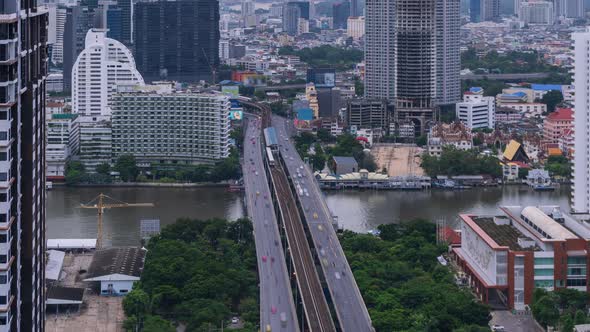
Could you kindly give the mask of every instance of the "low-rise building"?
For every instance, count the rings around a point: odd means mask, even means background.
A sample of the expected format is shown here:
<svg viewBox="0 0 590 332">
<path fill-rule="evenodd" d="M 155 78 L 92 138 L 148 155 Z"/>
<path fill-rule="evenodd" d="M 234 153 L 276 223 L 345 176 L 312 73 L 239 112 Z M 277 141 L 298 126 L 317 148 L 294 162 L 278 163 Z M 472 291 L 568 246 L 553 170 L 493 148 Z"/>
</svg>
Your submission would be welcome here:
<svg viewBox="0 0 590 332">
<path fill-rule="evenodd" d="M 364 15 L 359 17 L 350 17 L 348 18 L 347 29 L 347 35 L 355 40 L 357 40 L 365 36 L 365 19 Z"/>
<path fill-rule="evenodd" d="M 111 248 L 95 251 L 88 271 L 84 277 L 84 281 L 89 282 L 99 282 L 100 295 L 127 295 L 132 289 L 134 283 L 140 280 L 140 276 L 143 269 L 146 252 L 145 249 L 134 247 L 124 247 L 120 248 Z"/>
<path fill-rule="evenodd" d="M 474 94 L 469 91 L 466 91 L 463 97 L 463 101 L 456 104 L 456 113 L 458 120 L 465 124 L 469 129 L 484 128 L 494 128 L 495 114 L 495 97 L 485 97 L 478 94 Z"/>
<path fill-rule="evenodd" d="M 347 107 L 347 126 L 355 126 L 358 128 L 387 128 L 389 123 L 389 115 L 387 107 L 387 101 L 383 99 L 353 99 L 348 102 Z"/>
<path fill-rule="evenodd" d="M 537 103 L 513 102 L 515 103 L 498 102 L 496 106 L 501 107 L 510 108 L 515 110 L 522 114 L 526 118 L 539 117 L 543 114 L 547 112 L 547 105 L 542 103 Z"/>
<path fill-rule="evenodd" d="M 47 134 L 46 157 L 46 177 L 48 181 L 59 180 L 64 180 L 65 174 L 65 167 L 66 163 L 71 156 L 72 148 L 70 141 L 70 137 L 72 128 L 76 115 L 72 114 L 62 114 L 57 113 L 49 115 L 51 116 L 46 120 Z"/>
<path fill-rule="evenodd" d="M 460 150 L 470 150 L 473 146 L 473 137 L 470 129 L 460 122 L 456 122 L 451 124 L 440 123 L 433 126 L 428 134 L 427 143 L 427 149 L 430 156 L 440 156 L 442 153 L 443 147 L 448 146 L 453 146 Z"/>
<path fill-rule="evenodd" d="M 111 163 L 112 153 L 112 130 L 110 116 L 79 116 L 73 122 L 70 135 L 71 154 L 78 154 L 80 162 L 84 165 L 86 171 L 90 173 L 95 172 L 95 168 L 99 165 L 105 163 Z"/>
<path fill-rule="evenodd" d="M 332 168 L 335 174 L 339 175 L 357 172 L 359 171 L 358 163 L 356 161 L 353 157 L 342 157 L 334 156 L 332 162 Z"/>
<path fill-rule="evenodd" d="M 460 215 L 461 244 L 452 248 L 452 254 L 467 275 L 467 281 L 483 302 L 511 309 L 524 310 L 526 305 L 531 305 L 534 288 L 543 288 L 549 290 L 569 288 L 587 292 L 588 244 L 590 237 L 590 226 L 586 223 L 580 222 L 564 213 L 556 206 L 505 206 L 500 208 L 502 213 L 490 216 Z"/>
<path fill-rule="evenodd" d="M 199 93 L 173 90 L 171 83 L 139 87 L 135 86 L 119 86 L 118 93 L 113 96 L 112 107 L 112 137 L 113 141 L 112 158 L 115 159 L 122 155 L 134 155 L 139 165 L 146 166 L 153 164 L 188 164 L 211 163 L 229 156 L 230 109 L 231 105 L 229 97 L 223 94 Z"/>
<path fill-rule="evenodd" d="M 560 138 L 573 129 L 573 110 L 570 108 L 557 108 L 554 112 L 550 113 L 544 120 L 543 125 L 543 138 L 546 143 L 558 143 Z"/>
</svg>

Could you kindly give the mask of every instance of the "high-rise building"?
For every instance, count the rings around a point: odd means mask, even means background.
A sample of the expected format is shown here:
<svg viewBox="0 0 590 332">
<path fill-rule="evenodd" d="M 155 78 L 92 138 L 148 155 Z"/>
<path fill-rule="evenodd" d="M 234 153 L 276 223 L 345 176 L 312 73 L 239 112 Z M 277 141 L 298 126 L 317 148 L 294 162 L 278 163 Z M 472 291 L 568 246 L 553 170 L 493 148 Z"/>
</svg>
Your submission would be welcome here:
<svg viewBox="0 0 590 332">
<path fill-rule="evenodd" d="M 129 46 L 133 45 L 134 39 L 133 41 L 134 33 L 133 34 L 134 26 L 134 0 L 117 0 L 117 6 L 121 11 L 121 23 L 120 27 L 121 33 L 121 37 L 120 42 L 129 47 Z"/>
<path fill-rule="evenodd" d="M 122 41 L 122 12 L 121 8 L 114 6 L 109 6 L 106 10 L 106 26 L 108 30 L 107 37 L 118 41 Z"/>
<path fill-rule="evenodd" d="M 76 6 L 71 6 L 66 8 L 66 17 L 64 29 L 63 44 L 63 67 L 64 91 L 70 91 L 71 89 L 72 68 L 80 52 L 84 49 L 86 32 L 93 27 L 94 19 L 94 11 L 89 9 L 88 7 Z"/>
<path fill-rule="evenodd" d="M 343 2 L 338 2 L 333 4 L 333 25 L 334 29 L 347 29 L 347 21 L 350 14 L 350 2 L 345 1 Z"/>
<path fill-rule="evenodd" d="M 295 3 L 288 3 L 283 6 L 282 23 L 283 21 L 283 31 L 290 35 L 296 35 L 299 29 L 299 21 L 302 17 L 301 10 L 299 6 L 295 5 Z"/>
<path fill-rule="evenodd" d="M 497 21 L 500 17 L 500 0 L 470 0 L 470 17 L 472 22 L 491 21 Z"/>
<path fill-rule="evenodd" d="M 365 18 L 366 17 L 362 16 L 360 17 L 350 17 L 348 18 L 347 29 L 347 35 L 355 40 L 357 40 L 365 36 Z"/>
<path fill-rule="evenodd" d="M 434 119 L 437 94 L 436 33 L 436 0 L 397 0 L 396 5 L 396 20 L 395 24 L 396 44 L 396 70 L 395 75 L 396 83 L 395 116 L 396 121 L 411 121 L 415 123 L 417 133 L 423 133 L 428 122 Z"/>
<path fill-rule="evenodd" d="M 364 16 L 364 1 L 360 0 L 351 0 L 350 5 L 350 15 L 351 17 L 355 17 Z"/>
<path fill-rule="evenodd" d="M 63 64 L 63 53 L 64 31 L 66 20 L 67 11 L 65 7 L 57 6 L 55 10 L 55 41 L 52 47 L 51 52 L 51 60 L 53 64 Z"/>
<path fill-rule="evenodd" d="M 0 1 L 0 8 L 0 281 L 0 331 L 44 331 L 45 315 L 45 175 L 45 82 L 47 71 L 48 12 L 42 7 L 37 7 L 36 1 Z"/>
<path fill-rule="evenodd" d="M 554 12 L 556 18 L 562 17 L 569 18 L 579 18 L 584 17 L 585 13 L 584 4 L 584 0 L 554 0 Z"/>
<path fill-rule="evenodd" d="M 555 16 L 553 10 L 553 3 L 548 1 L 529 1 L 525 2 L 521 2 L 519 12 L 519 18 L 524 24 L 533 25 L 549 25 L 553 24 Z"/>
<path fill-rule="evenodd" d="M 219 0 L 189 0 L 161 1 L 140 1 L 134 4 L 134 54 L 138 69 L 147 81 L 151 81 L 164 79 L 182 82 L 197 82 L 201 80 L 213 81 L 219 64 L 219 41 L 220 37 L 219 24 Z"/>
<path fill-rule="evenodd" d="M 451 104 L 457 102 L 460 97 L 459 11 L 459 0 L 446 0 L 442 1 L 428 0 L 413 1 L 407 0 L 397 1 L 369 1 L 366 6 L 365 51 L 366 70 L 365 77 L 365 94 L 367 98 L 380 99 L 384 98 L 396 105 L 395 122 L 413 122 L 418 133 L 423 133 L 430 121 L 434 119 L 437 107 L 442 104 Z"/>
<path fill-rule="evenodd" d="M 446 105 L 453 104 L 461 100 L 461 86 L 460 73 L 461 67 L 460 44 L 460 0 L 437 0 L 436 5 L 436 19 L 437 43 L 436 47 L 437 61 L 437 103 L 440 105 Z"/>
<path fill-rule="evenodd" d="M 572 208 L 573 212 L 586 214 L 590 213 L 590 194 L 587 192 L 590 187 L 590 162 L 588 161 L 590 157 L 590 131 L 588 128 L 590 124 L 590 83 L 590 68 L 587 66 L 590 61 L 590 28 L 586 28 L 585 32 L 575 32 L 571 35 L 574 41 L 574 78 L 573 83 L 575 88 L 574 101 L 574 131 L 575 135 L 574 142 L 574 151 L 572 179 Z"/>
<path fill-rule="evenodd" d="M 113 160 L 122 155 L 134 155 L 139 164 L 187 164 L 210 163 L 229 156 L 230 109 L 231 105 L 228 95 L 174 91 L 171 85 L 154 85 L 140 88 L 121 86 L 113 98 L 112 132 L 113 136 Z"/>
<path fill-rule="evenodd" d="M 106 37 L 106 29 L 90 29 L 86 35 L 85 48 L 80 54 L 74 65 L 72 76 L 72 103 L 73 113 L 87 116 L 110 115 L 109 102 L 118 84 L 144 84 L 144 80 L 135 67 L 135 62 L 130 50 L 120 42 Z"/>
<path fill-rule="evenodd" d="M 386 99 L 392 102 L 395 98 L 395 41 L 395 1 L 388 1 L 368 0 L 366 4 L 365 31 L 365 98 Z"/>
</svg>

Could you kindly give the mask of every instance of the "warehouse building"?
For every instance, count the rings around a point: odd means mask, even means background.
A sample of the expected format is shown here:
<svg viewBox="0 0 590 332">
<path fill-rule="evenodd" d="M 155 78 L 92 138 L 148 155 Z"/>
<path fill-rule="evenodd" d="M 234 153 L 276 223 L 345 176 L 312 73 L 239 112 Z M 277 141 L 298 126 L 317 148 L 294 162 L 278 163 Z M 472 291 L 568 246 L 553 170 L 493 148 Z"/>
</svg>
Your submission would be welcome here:
<svg viewBox="0 0 590 332">
<path fill-rule="evenodd" d="M 544 288 L 548 290 L 563 288 L 570 288 L 588 292 L 587 272 L 590 231 L 590 225 L 580 222 L 565 214 L 557 206 L 506 206 L 500 208 L 503 214 L 495 216 L 460 215 L 461 244 L 452 247 L 452 254 L 466 275 L 467 282 L 484 302 L 494 307 L 522 310 L 531 304 L 534 288 Z"/>
</svg>

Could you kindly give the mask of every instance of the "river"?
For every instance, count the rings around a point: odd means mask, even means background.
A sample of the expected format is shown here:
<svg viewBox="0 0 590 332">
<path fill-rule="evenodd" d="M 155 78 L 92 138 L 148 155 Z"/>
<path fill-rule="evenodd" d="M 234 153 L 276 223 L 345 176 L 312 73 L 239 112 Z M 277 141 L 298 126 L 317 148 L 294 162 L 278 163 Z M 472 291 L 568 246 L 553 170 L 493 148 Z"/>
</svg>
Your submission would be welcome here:
<svg viewBox="0 0 590 332">
<path fill-rule="evenodd" d="M 185 217 L 198 219 L 217 218 L 237 219 L 245 214 L 245 207 L 241 193 L 230 193 L 222 188 L 78 188 L 56 187 L 47 194 L 47 238 L 96 238 L 97 222 L 96 209 L 79 209 L 79 204 L 88 202 L 101 192 L 116 199 L 131 203 L 139 202 L 156 204 L 154 208 L 119 208 L 107 210 L 104 216 L 104 242 L 106 246 L 135 245 L 139 243 L 139 225 L 141 219 L 160 219 L 162 226 L 172 223 L 178 218 Z M 419 191 L 413 192 L 403 191 L 340 191 L 326 192 L 327 203 L 334 214 L 338 216 L 339 224 L 346 229 L 363 232 L 376 228 L 379 224 L 397 222 L 417 218 L 425 218 L 433 221 L 443 219 L 452 225 L 458 213 L 497 214 L 499 205 L 560 205 L 565 211 L 569 211 L 569 186 L 563 186 L 553 192 L 535 192 L 524 186 L 508 186 L 494 188 L 478 188 L 461 191 Z"/>
</svg>

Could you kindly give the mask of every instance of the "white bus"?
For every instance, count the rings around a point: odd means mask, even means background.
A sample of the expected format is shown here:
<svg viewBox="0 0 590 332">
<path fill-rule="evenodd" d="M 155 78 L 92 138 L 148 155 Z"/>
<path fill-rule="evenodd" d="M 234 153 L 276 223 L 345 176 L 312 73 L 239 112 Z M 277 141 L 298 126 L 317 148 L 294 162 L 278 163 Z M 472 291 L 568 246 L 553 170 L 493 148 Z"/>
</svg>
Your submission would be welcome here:
<svg viewBox="0 0 590 332">
<path fill-rule="evenodd" d="M 270 147 L 266 147 L 266 150 L 268 162 L 269 166 L 274 167 L 275 165 L 275 160 L 271 150 Z"/>
</svg>

